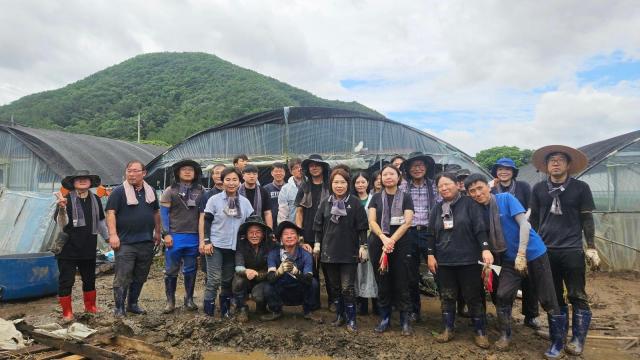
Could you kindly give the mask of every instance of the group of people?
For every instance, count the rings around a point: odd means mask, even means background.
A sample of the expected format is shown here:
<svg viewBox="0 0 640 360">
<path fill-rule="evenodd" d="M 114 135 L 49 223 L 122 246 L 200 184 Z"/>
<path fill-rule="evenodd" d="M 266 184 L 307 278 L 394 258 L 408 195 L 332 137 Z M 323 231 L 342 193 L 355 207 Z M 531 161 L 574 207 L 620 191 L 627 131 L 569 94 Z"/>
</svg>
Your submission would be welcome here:
<svg viewBox="0 0 640 360">
<path fill-rule="evenodd" d="M 127 164 L 124 184 L 113 189 L 104 212 L 100 200 L 88 190 L 101 180 L 84 170 L 61 181 L 68 194 L 58 197 L 56 220 L 68 236 L 57 255 L 60 269 L 59 299 L 65 320 L 72 320 L 71 289 L 77 267 L 82 277 L 86 312 L 97 312 L 94 269 L 97 233 L 101 234 L 115 251 L 115 276 L 113 284 L 116 317 L 146 313 L 137 303 L 157 246 L 164 242 L 166 305 L 162 312 L 173 313 L 179 272 L 183 274 L 185 292 L 184 309 L 192 311 L 199 309 L 193 300 L 199 256 L 203 258 L 206 277 L 202 307 L 205 315 L 215 316 L 217 306 L 220 317 L 249 321 L 248 299 L 254 301 L 261 321 L 274 321 L 282 316 L 284 306 L 302 306 L 304 318 L 321 324 L 324 320 L 314 312 L 320 308 L 320 271 L 323 275 L 329 307 L 336 313 L 332 325 L 355 333 L 357 313 L 367 314 L 369 298 L 380 321 L 373 330 L 381 334 L 390 329 L 392 309 L 399 312 L 401 335 L 413 335 L 412 323 L 421 321 L 420 266 L 424 262 L 437 281 L 441 304 L 443 330 L 435 340 L 445 343 L 453 338 L 456 313 L 466 309 L 474 327 L 474 343 L 483 349 L 490 346 L 486 331 L 486 292 L 495 305 L 501 334 L 494 347 L 505 351 L 511 343 L 512 306 L 518 289 L 523 288 L 525 324 L 537 328 L 538 301 L 547 313 L 551 343 L 544 357 L 559 358 L 564 351 L 577 356 L 582 353 L 591 317 L 585 286 L 585 258 L 594 269 L 600 262 L 594 245 L 593 200 L 588 184 L 571 177 L 587 166 L 586 156 L 574 148 L 553 145 L 536 150 L 531 162 L 549 177 L 532 188 L 526 183 L 517 180 L 518 168 L 510 158 L 499 159 L 491 170 L 494 180 L 453 166 L 437 174 L 434 158 L 417 151 L 406 158 L 397 156 L 370 177 L 366 172 L 353 173 L 344 165 L 331 166 L 318 155 L 273 164 L 271 171 L 272 183 L 262 186 L 258 179 L 259 171 L 244 154 L 234 158 L 232 168 L 219 163 L 211 168 L 211 189 L 201 186 L 202 170 L 197 162 L 186 159 L 173 164 L 173 182 L 157 199 L 155 190 L 144 181 L 145 165 L 136 160 Z M 572 309 L 572 339 L 567 343 L 569 308 L 564 296 L 565 286 Z"/>
</svg>

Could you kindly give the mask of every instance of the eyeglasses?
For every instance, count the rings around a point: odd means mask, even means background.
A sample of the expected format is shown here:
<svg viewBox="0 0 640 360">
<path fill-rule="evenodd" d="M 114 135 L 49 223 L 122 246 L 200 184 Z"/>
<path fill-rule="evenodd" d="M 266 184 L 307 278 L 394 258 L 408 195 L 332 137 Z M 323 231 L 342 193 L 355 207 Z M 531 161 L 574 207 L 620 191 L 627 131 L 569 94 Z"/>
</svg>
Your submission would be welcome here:
<svg viewBox="0 0 640 360">
<path fill-rule="evenodd" d="M 550 158 L 548 159 L 548 163 L 553 163 L 560 164 L 565 163 L 568 161 L 564 158 L 560 157 L 558 158 Z"/>
<path fill-rule="evenodd" d="M 126 173 L 139 173 L 144 171 L 145 170 L 133 169 L 128 169 L 127 168 Z"/>
</svg>

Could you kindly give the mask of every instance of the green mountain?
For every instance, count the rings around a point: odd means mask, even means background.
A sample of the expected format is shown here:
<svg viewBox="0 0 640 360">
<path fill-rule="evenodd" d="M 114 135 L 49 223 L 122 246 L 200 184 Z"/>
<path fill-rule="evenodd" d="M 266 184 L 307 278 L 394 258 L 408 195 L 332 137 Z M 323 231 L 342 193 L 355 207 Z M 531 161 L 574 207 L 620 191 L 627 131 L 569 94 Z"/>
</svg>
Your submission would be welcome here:
<svg viewBox="0 0 640 360">
<path fill-rule="evenodd" d="M 154 53 L 140 55 L 108 68 L 60 89 L 33 94 L 22 98 L 0 108 L 0 122 L 8 122 L 12 115 L 17 124 L 35 127 L 48 128 L 120 139 L 134 140 L 137 136 L 137 115 L 142 114 L 142 139 L 174 144 L 199 130 L 252 113 L 287 106 L 328 106 L 360 111 L 380 115 L 376 112 L 358 103 L 326 100 L 277 80 L 237 66 L 213 55 L 202 53 Z"/>
</svg>

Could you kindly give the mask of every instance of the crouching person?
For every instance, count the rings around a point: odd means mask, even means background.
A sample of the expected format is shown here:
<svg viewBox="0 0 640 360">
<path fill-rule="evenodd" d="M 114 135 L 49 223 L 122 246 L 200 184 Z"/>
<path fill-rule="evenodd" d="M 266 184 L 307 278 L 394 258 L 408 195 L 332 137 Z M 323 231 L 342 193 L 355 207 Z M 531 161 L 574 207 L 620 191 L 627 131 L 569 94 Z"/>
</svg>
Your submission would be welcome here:
<svg viewBox="0 0 640 360">
<path fill-rule="evenodd" d="M 256 302 L 256 311 L 259 313 L 266 313 L 266 305 L 264 296 L 265 288 L 271 285 L 267 282 L 267 271 L 268 269 L 267 260 L 269 253 L 274 247 L 273 242 L 270 238 L 270 229 L 260 217 L 255 215 L 248 218 L 245 223 L 240 226 L 238 233 L 238 244 L 235 256 L 235 274 L 232 283 L 232 291 L 236 302 L 237 314 L 237 318 L 239 322 L 246 322 L 249 320 L 246 300 L 249 296 Z"/>
<path fill-rule="evenodd" d="M 268 258 L 268 271 L 267 278 L 272 286 L 265 287 L 265 296 L 270 313 L 260 317 L 264 321 L 276 320 L 282 316 L 282 305 L 295 306 L 303 305 L 304 319 L 322 323 L 322 318 L 316 316 L 312 311 L 315 301 L 314 296 L 319 290 L 319 283 L 313 276 L 313 260 L 311 254 L 298 245 L 301 228 L 289 221 L 282 221 L 276 231 L 276 236 L 282 245 L 270 251 Z"/>
<path fill-rule="evenodd" d="M 472 174 L 465 181 L 465 186 L 470 197 L 482 206 L 485 218 L 490 219 L 487 223 L 491 240 L 506 246 L 506 250 L 502 254 L 502 270 L 500 274 L 500 280 L 497 291 L 497 312 L 501 335 L 495 345 L 498 350 L 507 350 L 511 341 L 511 319 L 513 303 L 523 278 L 527 276 L 534 286 L 540 302 L 543 308 L 548 314 L 551 343 L 550 347 L 545 354 L 545 358 L 557 358 L 561 356 L 567 320 L 566 314 L 561 313 L 556 297 L 551 269 L 546 248 L 541 238 L 531 227 L 526 218 L 525 211 L 518 199 L 509 193 L 492 194 L 486 178 L 480 174 Z"/>
</svg>

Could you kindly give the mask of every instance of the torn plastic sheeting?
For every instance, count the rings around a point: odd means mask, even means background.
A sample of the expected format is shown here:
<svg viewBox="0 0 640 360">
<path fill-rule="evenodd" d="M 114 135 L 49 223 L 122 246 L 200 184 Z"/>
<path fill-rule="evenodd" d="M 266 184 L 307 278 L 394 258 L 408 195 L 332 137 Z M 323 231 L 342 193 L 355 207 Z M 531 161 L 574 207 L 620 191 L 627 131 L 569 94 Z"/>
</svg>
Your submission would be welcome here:
<svg viewBox="0 0 640 360">
<path fill-rule="evenodd" d="M 0 254 L 15 254 L 39 252 L 47 249 L 55 231 L 55 225 L 52 219 L 55 208 L 55 203 L 51 193 L 42 193 L 11 191 L 5 189 L 0 195 Z"/>
<path fill-rule="evenodd" d="M 13 351 L 14 350 L 18 350 L 26 347 L 29 344 L 24 339 L 21 332 L 16 329 L 14 321 L 10 321 L 0 318 L 0 349 Z M 18 322 L 22 320 L 15 320 Z"/>
<path fill-rule="evenodd" d="M 58 338 L 63 339 L 69 339 L 82 340 L 92 335 L 98 331 L 96 330 L 92 329 L 83 324 L 79 323 L 75 323 L 71 324 L 68 328 L 64 328 L 60 325 L 56 323 L 49 323 L 51 324 L 40 325 L 35 327 L 34 331 L 41 334 Z"/>
</svg>

